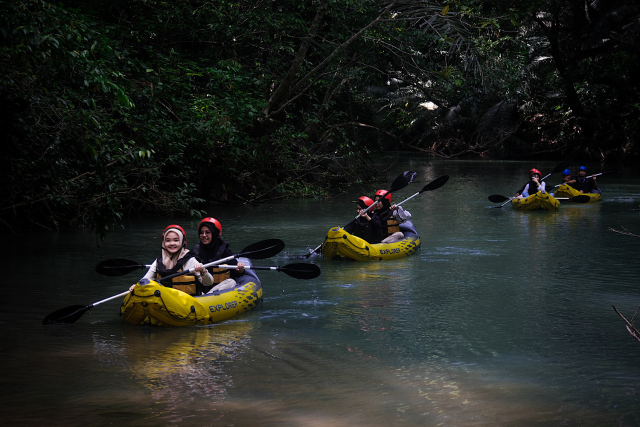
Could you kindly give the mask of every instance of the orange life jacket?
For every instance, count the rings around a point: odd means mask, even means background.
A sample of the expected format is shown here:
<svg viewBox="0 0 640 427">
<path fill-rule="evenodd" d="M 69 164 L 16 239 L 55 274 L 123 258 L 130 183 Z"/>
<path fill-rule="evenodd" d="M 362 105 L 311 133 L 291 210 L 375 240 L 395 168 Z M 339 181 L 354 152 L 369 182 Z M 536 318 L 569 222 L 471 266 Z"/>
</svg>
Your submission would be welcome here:
<svg viewBox="0 0 640 427">
<path fill-rule="evenodd" d="M 225 269 L 213 267 L 210 271 L 213 277 L 213 282 L 214 284 L 218 284 L 227 279 L 230 278 L 231 273 L 229 269 Z"/>
<path fill-rule="evenodd" d="M 186 293 L 190 295 L 195 295 L 199 294 L 197 290 L 197 285 L 198 281 L 195 275 L 190 275 L 186 274 L 184 275 L 178 276 L 171 279 L 171 282 L 163 282 L 162 284 L 166 287 L 170 287 Z M 160 274 L 156 274 L 158 281 L 163 277 Z"/>
<path fill-rule="evenodd" d="M 392 217 L 388 219 L 386 223 L 387 227 L 387 236 L 389 236 L 394 233 L 396 232 L 400 232 L 399 222 L 393 217 Z"/>
</svg>

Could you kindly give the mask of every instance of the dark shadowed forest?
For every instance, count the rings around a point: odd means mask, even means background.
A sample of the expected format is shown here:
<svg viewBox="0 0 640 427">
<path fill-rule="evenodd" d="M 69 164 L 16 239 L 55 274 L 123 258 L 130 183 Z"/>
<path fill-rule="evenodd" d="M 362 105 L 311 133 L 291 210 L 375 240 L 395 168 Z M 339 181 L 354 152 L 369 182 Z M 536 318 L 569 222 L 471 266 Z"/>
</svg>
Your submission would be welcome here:
<svg viewBox="0 0 640 427">
<path fill-rule="evenodd" d="M 372 165 L 383 154 L 396 149 L 446 158 L 597 160 L 622 163 L 638 161 L 640 116 L 640 4 L 635 0 L 458 1 L 454 2 L 335 0 L 168 1 L 148 0 L 64 0 L 54 3 L 37 0 L 0 1 L 0 111 L 4 196 L 0 204 L 0 223 L 9 230 L 31 227 L 55 230 L 68 226 L 91 227 L 102 236 L 132 213 L 190 213 L 196 217 L 207 203 L 255 203 L 285 197 L 322 196 L 350 185 L 381 178 Z"/>
</svg>

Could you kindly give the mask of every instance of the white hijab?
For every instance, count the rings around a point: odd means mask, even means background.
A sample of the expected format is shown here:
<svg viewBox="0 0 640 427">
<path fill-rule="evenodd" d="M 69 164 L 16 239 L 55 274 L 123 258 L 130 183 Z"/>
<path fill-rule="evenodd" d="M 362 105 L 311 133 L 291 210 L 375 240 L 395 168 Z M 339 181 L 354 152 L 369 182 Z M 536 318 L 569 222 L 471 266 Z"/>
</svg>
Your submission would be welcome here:
<svg viewBox="0 0 640 427">
<path fill-rule="evenodd" d="M 184 245 L 185 236 L 183 234 L 179 229 L 175 228 L 170 228 L 165 231 L 163 235 L 162 246 L 162 262 L 167 270 L 171 269 L 176 265 L 178 260 L 187 254 L 189 251 Z M 178 235 L 181 247 L 175 254 L 171 254 L 165 247 L 165 236 L 170 232 L 174 232 Z"/>
</svg>

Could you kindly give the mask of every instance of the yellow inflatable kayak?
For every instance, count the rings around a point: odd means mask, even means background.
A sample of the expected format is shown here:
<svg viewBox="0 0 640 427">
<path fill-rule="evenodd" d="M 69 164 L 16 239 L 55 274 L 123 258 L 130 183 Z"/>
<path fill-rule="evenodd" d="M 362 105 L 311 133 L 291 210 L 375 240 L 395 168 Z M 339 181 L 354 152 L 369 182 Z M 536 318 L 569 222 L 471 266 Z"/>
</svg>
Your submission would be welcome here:
<svg viewBox="0 0 640 427">
<path fill-rule="evenodd" d="M 419 236 L 412 222 L 408 221 L 400 225 L 400 230 L 404 233 L 405 239 L 392 243 L 387 243 L 371 244 L 366 241 L 347 232 L 343 228 L 337 227 L 330 229 L 322 246 L 322 256 L 327 259 L 335 260 L 348 259 L 359 261 L 386 260 L 390 260 L 409 256 L 418 250 L 421 244 Z"/>
<path fill-rule="evenodd" d="M 151 324 L 161 326 L 181 326 L 204 325 L 225 320 L 250 310 L 256 306 L 261 298 L 263 293 L 260 280 L 252 270 L 245 270 L 245 274 L 238 279 L 238 286 L 231 289 L 199 296 L 191 296 L 175 289 L 165 287 L 155 281 L 144 279 L 137 283 L 132 293 L 126 296 L 120 310 L 121 317 L 131 324 Z M 251 264 L 250 260 L 243 258 L 239 258 L 248 268 Z"/>
<path fill-rule="evenodd" d="M 558 188 L 554 194 L 554 197 L 559 198 L 572 198 L 578 196 L 585 195 L 583 196 L 588 196 L 590 200 L 587 203 L 597 202 L 602 200 L 602 193 L 581 193 L 574 188 L 566 184 L 561 184 Z"/>
<path fill-rule="evenodd" d="M 525 210 L 525 211 L 542 209 L 549 210 L 559 210 L 560 202 L 548 193 L 538 192 L 525 198 L 519 199 L 513 198 L 511 202 L 513 208 L 519 210 Z"/>
</svg>

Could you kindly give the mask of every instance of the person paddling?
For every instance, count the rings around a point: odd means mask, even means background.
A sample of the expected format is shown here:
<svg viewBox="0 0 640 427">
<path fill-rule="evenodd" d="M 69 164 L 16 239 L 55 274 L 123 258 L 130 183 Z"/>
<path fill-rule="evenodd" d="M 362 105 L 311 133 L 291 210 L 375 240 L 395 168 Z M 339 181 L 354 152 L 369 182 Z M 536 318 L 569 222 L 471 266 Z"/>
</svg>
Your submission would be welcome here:
<svg viewBox="0 0 640 427">
<path fill-rule="evenodd" d="M 400 230 L 399 226 L 401 221 L 403 222 L 411 216 L 409 212 L 405 211 L 401 206 L 391 205 L 392 197 L 391 193 L 385 190 L 379 190 L 374 197 L 376 200 L 375 214 L 379 217 L 382 229 L 382 238 L 381 243 L 392 243 L 403 239 L 404 235 Z"/>
<path fill-rule="evenodd" d="M 576 182 L 572 186 L 578 190 L 582 193 L 602 193 L 598 185 L 595 176 L 586 178 L 587 169 L 584 165 L 579 167 L 578 176 L 574 178 Z"/>
<path fill-rule="evenodd" d="M 524 198 L 539 192 L 544 193 L 545 191 L 546 185 L 544 181 L 541 182 L 541 175 L 540 171 L 534 168 L 529 171 L 529 180 L 517 193 L 516 191 L 515 197 L 519 199 Z"/>
<path fill-rule="evenodd" d="M 173 288 L 191 295 L 201 295 L 203 291 L 213 285 L 213 277 L 194 256 L 195 255 L 186 248 L 187 238 L 183 228 L 178 225 L 173 224 L 166 227 L 162 234 L 162 243 L 161 256 L 154 261 L 145 275 L 140 281 L 142 284 L 144 279 L 151 280 L 159 280 L 163 277 L 186 270 L 194 270 L 194 274 L 185 274 L 172 278 L 170 282 L 162 282 L 164 286 Z M 133 291 L 135 284 L 128 290 Z"/>
<path fill-rule="evenodd" d="M 562 183 L 560 184 L 566 184 L 573 187 L 576 182 L 576 177 L 571 175 L 571 170 L 569 169 L 565 169 L 562 173 Z"/>
<path fill-rule="evenodd" d="M 216 219 L 212 217 L 206 217 L 200 223 L 198 227 L 198 232 L 200 241 L 193 247 L 192 254 L 205 264 L 225 258 L 233 255 L 228 243 L 221 239 L 222 228 L 220 222 Z M 235 279 L 241 277 L 245 271 L 245 264 L 234 259 L 226 264 L 237 264 L 238 269 L 223 269 L 215 267 L 209 267 L 208 270 L 213 278 L 213 288 L 205 289 L 205 293 L 234 288 L 237 284 Z"/>
<path fill-rule="evenodd" d="M 373 209 L 372 209 L 365 213 L 365 210 L 375 202 L 372 199 L 366 196 L 361 196 L 356 202 L 356 209 L 359 217 L 344 227 L 345 231 L 353 235 L 363 239 L 372 244 L 380 243 L 381 239 L 381 227 L 380 218 L 375 214 Z"/>
</svg>

